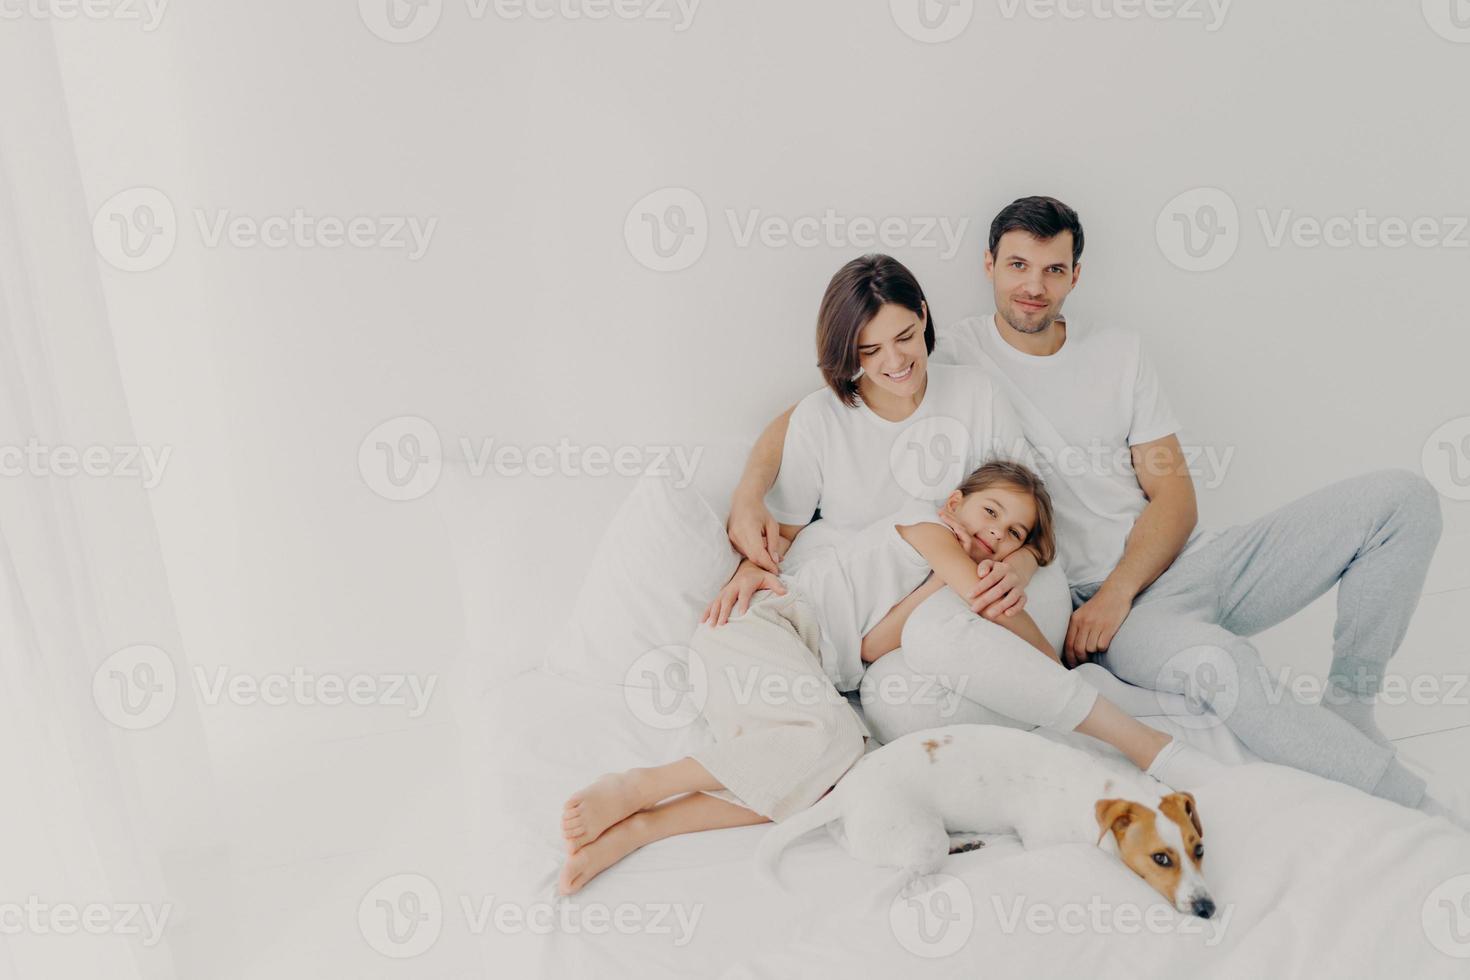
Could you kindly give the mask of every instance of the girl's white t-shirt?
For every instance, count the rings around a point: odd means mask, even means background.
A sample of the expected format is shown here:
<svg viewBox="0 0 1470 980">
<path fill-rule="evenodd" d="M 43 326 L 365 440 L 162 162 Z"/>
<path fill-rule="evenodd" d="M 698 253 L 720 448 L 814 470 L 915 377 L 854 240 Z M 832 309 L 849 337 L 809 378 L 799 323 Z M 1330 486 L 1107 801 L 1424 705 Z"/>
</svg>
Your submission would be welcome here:
<svg viewBox="0 0 1470 980">
<path fill-rule="evenodd" d="M 778 477 L 766 497 L 767 510 L 782 524 L 810 524 L 817 509 L 829 528 L 856 530 L 895 513 L 912 501 L 940 503 L 980 464 L 1000 457 L 1036 467 L 1019 416 L 1007 397 L 987 373 L 974 367 L 930 363 L 925 398 L 910 417 L 896 423 L 879 417 L 859 399 L 857 406 L 845 406 L 828 387 L 812 393 L 799 401 L 790 418 Z"/>
<path fill-rule="evenodd" d="M 857 531 L 843 531 L 813 526 L 799 534 L 783 566 L 783 582 L 812 602 L 820 628 L 820 658 L 823 668 L 839 691 L 855 690 L 859 685 L 865 665 L 861 660 L 861 640 L 892 608 L 928 578 L 930 564 L 897 532 L 897 527 L 921 523 L 942 524 L 936 506 L 926 501 L 911 500 L 897 511 Z"/>
</svg>

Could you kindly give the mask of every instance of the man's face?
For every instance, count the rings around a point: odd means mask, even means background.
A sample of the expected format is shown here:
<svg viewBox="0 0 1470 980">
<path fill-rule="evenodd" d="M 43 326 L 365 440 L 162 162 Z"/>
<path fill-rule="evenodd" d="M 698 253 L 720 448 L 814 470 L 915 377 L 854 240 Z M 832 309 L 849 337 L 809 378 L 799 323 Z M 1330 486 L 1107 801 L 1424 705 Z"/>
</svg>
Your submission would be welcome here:
<svg viewBox="0 0 1470 980">
<path fill-rule="evenodd" d="M 985 254 L 985 271 L 992 282 L 997 313 L 1015 330 L 1028 334 L 1042 333 L 1059 317 L 1065 300 L 1078 281 L 1080 265 L 1074 266 L 1072 260 L 1073 239 L 1070 231 L 1065 231 L 1050 239 L 1040 239 L 1025 231 L 1013 230 L 1002 235 L 994 251 Z"/>
</svg>

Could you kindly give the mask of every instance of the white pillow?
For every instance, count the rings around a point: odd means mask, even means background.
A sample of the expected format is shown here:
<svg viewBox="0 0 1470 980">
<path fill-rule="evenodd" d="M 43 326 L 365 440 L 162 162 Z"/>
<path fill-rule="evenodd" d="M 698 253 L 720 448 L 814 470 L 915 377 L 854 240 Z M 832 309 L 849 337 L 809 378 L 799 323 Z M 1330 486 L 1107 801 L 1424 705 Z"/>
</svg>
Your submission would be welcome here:
<svg viewBox="0 0 1470 980">
<path fill-rule="evenodd" d="M 554 635 L 546 651 L 544 666 L 555 673 L 595 683 L 650 686 L 650 673 L 637 667 L 676 661 L 696 628 L 703 610 L 732 575 L 740 559 L 729 544 L 722 520 L 693 487 L 677 488 L 669 477 L 642 477 L 607 527 L 588 569 L 569 624 Z"/>
</svg>

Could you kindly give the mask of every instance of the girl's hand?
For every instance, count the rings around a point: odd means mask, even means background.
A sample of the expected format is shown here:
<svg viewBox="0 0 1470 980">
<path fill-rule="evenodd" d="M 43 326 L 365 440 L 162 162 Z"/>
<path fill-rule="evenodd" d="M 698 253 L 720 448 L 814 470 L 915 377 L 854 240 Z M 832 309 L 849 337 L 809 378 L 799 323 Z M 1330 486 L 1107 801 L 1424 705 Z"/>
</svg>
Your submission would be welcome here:
<svg viewBox="0 0 1470 980">
<path fill-rule="evenodd" d="M 993 621 L 1018 613 L 1024 609 L 1026 603 L 1025 584 L 1013 568 L 1005 562 L 988 559 L 977 561 L 978 582 L 965 597 L 973 611 L 984 618 Z"/>
<path fill-rule="evenodd" d="M 748 559 L 743 561 L 731 579 L 706 609 L 700 620 L 701 624 L 708 622 L 714 629 L 728 622 L 732 612 L 736 615 L 742 615 L 747 611 L 750 601 L 757 592 L 764 590 L 774 591 L 778 595 L 785 595 L 787 591 L 777 575 L 771 574 Z"/>
</svg>

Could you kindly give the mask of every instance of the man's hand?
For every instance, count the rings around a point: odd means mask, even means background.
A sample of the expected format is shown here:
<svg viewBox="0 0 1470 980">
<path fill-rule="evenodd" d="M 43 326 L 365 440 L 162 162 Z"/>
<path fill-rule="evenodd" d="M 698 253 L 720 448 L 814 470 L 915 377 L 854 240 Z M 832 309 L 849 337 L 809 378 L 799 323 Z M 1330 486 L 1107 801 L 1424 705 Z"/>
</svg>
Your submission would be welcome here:
<svg viewBox="0 0 1470 980">
<path fill-rule="evenodd" d="M 1132 598 L 1126 592 L 1111 588 L 1105 583 L 1092 597 L 1076 609 L 1070 618 L 1064 648 L 1064 665 L 1070 669 L 1088 661 L 1092 655 L 1106 650 L 1131 610 Z"/>
<path fill-rule="evenodd" d="M 750 602 L 756 592 L 769 589 L 780 595 L 785 595 L 787 591 L 777 576 L 762 569 L 749 560 L 744 560 L 740 565 L 731 579 L 707 608 L 701 618 L 700 623 L 709 622 L 713 628 L 727 623 L 733 611 L 736 615 L 743 615 L 747 610 Z"/>
<path fill-rule="evenodd" d="M 1005 562 L 983 559 L 977 563 L 979 581 L 965 597 L 972 610 L 983 618 L 993 621 L 1018 613 L 1023 610 L 1026 602 L 1025 586 L 1016 570 Z"/>
<path fill-rule="evenodd" d="M 728 538 L 737 551 L 756 566 L 773 575 L 779 573 L 779 564 L 790 544 L 781 536 L 779 524 L 769 512 L 761 498 L 745 498 L 738 494 L 733 500 L 727 527 Z"/>
</svg>

